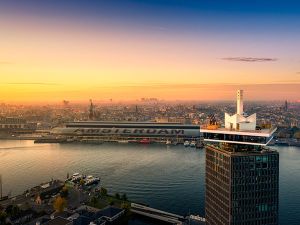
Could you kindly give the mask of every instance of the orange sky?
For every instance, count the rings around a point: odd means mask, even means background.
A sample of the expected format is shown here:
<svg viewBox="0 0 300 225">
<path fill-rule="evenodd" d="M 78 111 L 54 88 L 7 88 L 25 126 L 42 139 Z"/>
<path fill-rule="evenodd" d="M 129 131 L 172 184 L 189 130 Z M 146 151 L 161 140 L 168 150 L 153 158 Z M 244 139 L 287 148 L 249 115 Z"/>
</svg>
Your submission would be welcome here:
<svg viewBox="0 0 300 225">
<path fill-rule="evenodd" d="M 173 35 L 163 30 L 155 31 L 104 25 L 87 24 L 81 25 L 66 21 L 40 20 L 30 16 L 11 17 L 7 15 L 0 15 L 0 79 L 0 102 L 27 102 L 44 101 L 55 102 L 64 99 L 86 101 L 90 98 L 99 99 L 133 100 L 143 97 L 153 97 L 169 100 L 214 100 L 231 99 L 237 89 L 242 88 L 246 91 L 248 98 L 255 100 L 283 99 L 296 100 L 300 99 L 300 86 L 299 61 L 293 54 L 289 54 L 289 48 L 260 43 L 254 48 L 250 41 L 246 38 L 237 43 L 225 38 L 212 37 L 195 35 Z M 224 59 L 233 56 L 240 56 L 272 57 L 276 60 L 258 62 L 248 62 Z"/>
</svg>

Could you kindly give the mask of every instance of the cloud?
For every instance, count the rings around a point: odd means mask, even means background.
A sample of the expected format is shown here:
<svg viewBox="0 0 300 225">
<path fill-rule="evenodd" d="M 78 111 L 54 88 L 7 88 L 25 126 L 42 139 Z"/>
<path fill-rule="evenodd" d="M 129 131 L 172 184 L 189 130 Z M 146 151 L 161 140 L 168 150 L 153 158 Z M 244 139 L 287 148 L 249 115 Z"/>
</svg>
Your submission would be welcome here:
<svg viewBox="0 0 300 225">
<path fill-rule="evenodd" d="M 222 60 L 232 61 L 245 62 L 268 62 L 277 61 L 277 58 L 268 58 L 252 57 L 224 57 L 226 58 L 222 58 Z"/>
<path fill-rule="evenodd" d="M 20 82 L 16 82 L 14 83 L 6 83 L 4 84 L 11 85 L 47 85 L 45 86 L 54 85 L 61 85 L 58 83 L 51 83 L 37 82 L 32 83 Z"/>
</svg>

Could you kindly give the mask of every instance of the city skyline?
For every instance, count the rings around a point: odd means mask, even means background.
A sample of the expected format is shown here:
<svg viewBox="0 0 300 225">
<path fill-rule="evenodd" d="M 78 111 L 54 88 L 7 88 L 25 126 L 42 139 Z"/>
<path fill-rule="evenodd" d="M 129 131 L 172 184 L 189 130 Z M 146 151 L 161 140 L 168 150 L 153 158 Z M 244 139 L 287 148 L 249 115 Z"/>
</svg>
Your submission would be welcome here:
<svg viewBox="0 0 300 225">
<path fill-rule="evenodd" d="M 1 102 L 12 102 L 23 103 L 42 102 L 45 98 L 50 102 L 58 102 L 65 98 L 71 101 L 86 101 L 90 98 L 97 99 L 134 100 L 143 97 L 151 97 L 168 100 L 232 100 L 232 90 L 243 89 L 247 91 L 247 100 L 282 100 L 299 101 L 300 76 L 299 67 L 300 58 L 298 41 L 300 37 L 300 6 L 296 1 L 273 1 L 272 4 L 258 2 L 240 3 L 236 1 L 229 3 L 218 1 L 218 5 L 201 1 L 157 1 L 90 1 L 88 5 L 83 1 L 74 1 L 67 3 L 56 1 L 25 1 L 4 1 L 0 3 L 0 27 L 3 32 L 0 38 L 0 71 L 1 77 L 0 88 Z"/>
</svg>

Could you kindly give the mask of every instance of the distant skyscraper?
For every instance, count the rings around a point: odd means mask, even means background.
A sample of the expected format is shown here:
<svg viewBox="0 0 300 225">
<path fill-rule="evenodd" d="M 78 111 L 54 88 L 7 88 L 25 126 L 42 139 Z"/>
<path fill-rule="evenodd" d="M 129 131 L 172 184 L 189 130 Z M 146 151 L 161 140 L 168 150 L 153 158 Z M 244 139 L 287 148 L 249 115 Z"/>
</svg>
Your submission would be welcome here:
<svg viewBox="0 0 300 225">
<path fill-rule="evenodd" d="M 91 99 L 90 100 L 89 115 L 89 120 L 94 120 L 95 118 L 94 105 Z"/>
<path fill-rule="evenodd" d="M 205 141 L 209 141 L 215 144 L 208 144 L 206 148 L 206 190 L 205 199 L 206 223 L 209 225 L 278 225 L 278 201 L 279 179 L 279 156 L 278 152 L 270 150 L 265 147 L 272 138 L 276 129 L 255 130 L 256 124 L 256 120 L 250 119 L 246 116 L 240 116 L 243 112 L 243 92 L 238 91 L 237 96 L 237 114 L 226 118 L 231 122 L 238 123 L 228 128 L 201 129 Z M 244 126 L 243 123 L 254 123 L 253 126 Z M 233 120 L 232 118 L 238 118 Z"/>
</svg>

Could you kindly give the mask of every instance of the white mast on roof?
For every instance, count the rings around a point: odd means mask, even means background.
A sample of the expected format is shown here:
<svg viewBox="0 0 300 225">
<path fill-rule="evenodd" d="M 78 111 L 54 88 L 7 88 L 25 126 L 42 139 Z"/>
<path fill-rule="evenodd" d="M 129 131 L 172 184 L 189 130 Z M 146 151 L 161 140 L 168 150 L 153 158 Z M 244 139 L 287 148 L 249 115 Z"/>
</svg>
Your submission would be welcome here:
<svg viewBox="0 0 300 225">
<path fill-rule="evenodd" d="M 237 114 L 239 115 L 243 115 L 243 90 L 238 90 L 237 93 Z"/>
</svg>

